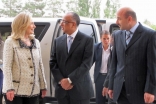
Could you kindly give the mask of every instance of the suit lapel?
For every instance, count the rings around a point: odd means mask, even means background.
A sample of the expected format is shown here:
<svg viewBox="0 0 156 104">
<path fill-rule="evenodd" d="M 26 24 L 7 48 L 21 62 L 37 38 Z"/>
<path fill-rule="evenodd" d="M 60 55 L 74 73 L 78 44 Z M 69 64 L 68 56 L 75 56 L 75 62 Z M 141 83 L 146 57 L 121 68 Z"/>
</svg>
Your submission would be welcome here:
<svg viewBox="0 0 156 104">
<path fill-rule="evenodd" d="M 140 37 L 141 35 L 142 25 L 140 24 L 134 33 L 131 40 L 130 41 L 126 49 L 126 50 L 130 48 Z"/>
<path fill-rule="evenodd" d="M 61 48 L 62 47 L 63 52 L 62 53 L 66 54 L 63 56 L 67 57 L 68 52 L 67 47 L 67 35 L 65 33 L 63 37 L 62 38 L 62 39 L 60 43 Z"/>
<path fill-rule="evenodd" d="M 68 57 L 67 58 L 70 56 L 75 49 L 80 43 L 80 41 L 82 37 L 81 32 L 80 34 L 79 30 L 73 42 L 69 51 Z"/>
<path fill-rule="evenodd" d="M 100 61 L 100 65 L 101 67 L 102 57 L 102 43 L 101 43 L 98 48 L 98 52 L 97 50 L 98 54 L 97 52 L 98 56 L 97 59 L 101 60 Z M 99 69 L 100 69 L 100 68 L 99 67 Z"/>
<path fill-rule="evenodd" d="M 121 40 L 124 46 L 124 49 L 126 49 L 126 44 L 125 37 L 126 39 L 125 35 L 125 31 L 121 31 Z"/>
</svg>

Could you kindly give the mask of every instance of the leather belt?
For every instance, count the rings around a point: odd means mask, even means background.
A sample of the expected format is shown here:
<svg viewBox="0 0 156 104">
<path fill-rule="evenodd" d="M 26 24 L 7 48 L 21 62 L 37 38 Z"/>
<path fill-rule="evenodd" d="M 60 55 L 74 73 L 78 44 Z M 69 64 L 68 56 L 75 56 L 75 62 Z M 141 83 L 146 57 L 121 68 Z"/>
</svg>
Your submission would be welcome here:
<svg viewBox="0 0 156 104">
<path fill-rule="evenodd" d="M 101 73 L 99 74 L 106 75 L 107 75 L 107 73 Z"/>
</svg>

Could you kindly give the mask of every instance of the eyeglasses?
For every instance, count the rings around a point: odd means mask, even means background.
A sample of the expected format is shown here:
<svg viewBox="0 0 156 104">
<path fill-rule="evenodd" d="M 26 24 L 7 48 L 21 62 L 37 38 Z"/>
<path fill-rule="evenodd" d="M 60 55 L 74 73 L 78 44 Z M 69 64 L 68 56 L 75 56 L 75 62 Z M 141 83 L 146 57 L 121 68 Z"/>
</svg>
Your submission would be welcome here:
<svg viewBox="0 0 156 104">
<path fill-rule="evenodd" d="M 75 22 L 70 22 L 65 20 L 61 20 L 60 23 L 60 24 L 63 23 L 67 24 L 69 23 L 73 23 Z"/>
</svg>

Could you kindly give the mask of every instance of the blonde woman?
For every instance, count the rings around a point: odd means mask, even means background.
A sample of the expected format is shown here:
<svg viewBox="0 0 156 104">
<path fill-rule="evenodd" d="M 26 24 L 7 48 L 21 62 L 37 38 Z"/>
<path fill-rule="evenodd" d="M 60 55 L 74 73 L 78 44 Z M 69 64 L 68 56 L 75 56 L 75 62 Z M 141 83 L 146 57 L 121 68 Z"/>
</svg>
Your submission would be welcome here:
<svg viewBox="0 0 156 104">
<path fill-rule="evenodd" d="M 11 25 L 12 29 L 12 33 L 10 37 L 8 37 L 4 44 L 3 65 L 3 72 L 4 76 L 3 87 L 3 91 L 6 103 L 7 104 L 38 104 L 39 96 L 41 90 L 42 97 L 46 96 L 46 91 L 47 87 L 45 79 L 44 70 L 41 55 L 40 44 L 38 40 L 34 38 L 34 30 L 36 27 L 33 22 L 32 19 L 31 14 L 29 13 L 22 12 L 15 17 Z"/>
</svg>

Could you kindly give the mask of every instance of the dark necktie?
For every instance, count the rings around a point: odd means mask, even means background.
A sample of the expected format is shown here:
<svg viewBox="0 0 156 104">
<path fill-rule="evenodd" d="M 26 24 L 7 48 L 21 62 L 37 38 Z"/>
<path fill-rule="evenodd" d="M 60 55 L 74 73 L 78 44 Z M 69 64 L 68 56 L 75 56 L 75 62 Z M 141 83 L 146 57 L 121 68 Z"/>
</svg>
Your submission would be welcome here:
<svg viewBox="0 0 156 104">
<path fill-rule="evenodd" d="M 73 36 L 72 38 L 72 36 L 68 36 L 68 54 L 72 43 Z"/>
</svg>

